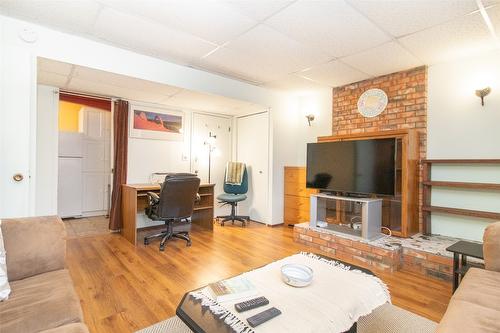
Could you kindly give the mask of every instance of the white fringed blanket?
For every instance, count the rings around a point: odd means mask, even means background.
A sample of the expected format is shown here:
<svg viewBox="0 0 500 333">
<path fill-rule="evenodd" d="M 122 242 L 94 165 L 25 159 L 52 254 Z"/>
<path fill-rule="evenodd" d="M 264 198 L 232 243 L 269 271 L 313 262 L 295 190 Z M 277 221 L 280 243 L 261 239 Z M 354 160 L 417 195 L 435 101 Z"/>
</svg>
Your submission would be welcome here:
<svg viewBox="0 0 500 333">
<path fill-rule="evenodd" d="M 355 270 L 336 261 L 325 259 L 313 254 L 303 252 L 271 263 L 261 268 L 241 274 L 254 284 L 258 291 L 258 296 L 264 296 L 270 301 L 269 305 L 241 313 L 237 313 L 234 309 L 234 304 L 243 300 L 223 302 L 218 303 L 213 300 L 207 287 L 189 294 L 202 301 L 202 305 L 210 307 L 211 312 L 222 319 L 238 333 L 295 332 L 305 333 L 310 332 L 345 332 L 362 316 L 368 315 L 376 308 L 390 301 L 390 296 L 386 285 L 377 277 Z M 286 285 L 281 279 L 281 265 L 292 263 L 308 265 L 314 272 L 313 282 L 309 286 L 302 288 L 296 288 Z M 281 310 L 282 314 L 267 322 L 253 329 L 247 325 L 246 318 L 273 306 Z"/>
</svg>

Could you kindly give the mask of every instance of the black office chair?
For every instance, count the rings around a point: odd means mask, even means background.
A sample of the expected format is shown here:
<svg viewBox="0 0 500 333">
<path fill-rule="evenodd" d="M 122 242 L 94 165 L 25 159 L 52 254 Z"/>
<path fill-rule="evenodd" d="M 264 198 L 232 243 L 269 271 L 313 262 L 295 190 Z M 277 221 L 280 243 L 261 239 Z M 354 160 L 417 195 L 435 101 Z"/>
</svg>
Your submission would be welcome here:
<svg viewBox="0 0 500 333">
<path fill-rule="evenodd" d="M 144 244 L 148 245 L 151 239 L 157 238 L 161 237 L 160 247 L 160 251 L 164 251 L 166 241 L 173 237 L 183 239 L 187 242 L 187 246 L 191 246 L 191 240 L 189 236 L 189 232 L 191 228 L 191 223 L 190 219 L 193 212 L 195 201 L 199 199 L 198 191 L 200 180 L 196 175 L 185 173 L 178 173 L 174 174 L 167 174 L 161 188 L 160 195 L 153 192 L 147 192 L 149 204 L 145 211 L 147 216 L 154 221 L 164 221 L 168 229 L 160 233 L 144 237 Z"/>
</svg>

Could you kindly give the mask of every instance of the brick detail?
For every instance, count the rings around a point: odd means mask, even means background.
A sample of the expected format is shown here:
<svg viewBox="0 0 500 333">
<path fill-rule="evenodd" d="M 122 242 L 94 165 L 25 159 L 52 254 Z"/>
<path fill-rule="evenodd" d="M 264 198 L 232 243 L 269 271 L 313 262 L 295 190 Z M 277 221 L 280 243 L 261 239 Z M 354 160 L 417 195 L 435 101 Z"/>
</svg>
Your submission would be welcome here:
<svg viewBox="0 0 500 333">
<path fill-rule="evenodd" d="M 306 228 L 294 227 L 294 240 L 299 243 L 305 245 L 313 251 L 340 260 L 369 269 L 388 272 L 393 272 L 401 269 L 412 272 L 424 275 L 428 277 L 445 281 L 452 281 L 452 258 L 433 254 L 413 249 L 403 248 L 387 249 L 373 246 L 363 242 L 349 239 L 328 233 L 313 230 Z"/>
<path fill-rule="evenodd" d="M 427 109 L 427 68 L 423 66 L 405 71 L 394 73 L 339 87 L 333 89 L 332 120 L 332 135 L 340 135 L 413 128 L 419 130 L 420 154 L 420 159 L 425 159 L 426 155 Z M 357 111 L 357 102 L 361 94 L 370 88 L 378 88 L 384 90 L 388 96 L 388 106 L 379 116 L 372 118 L 365 118 Z M 421 199 L 422 195 L 422 176 L 420 172 L 419 181 L 419 220 L 420 232 L 422 229 Z"/>
</svg>

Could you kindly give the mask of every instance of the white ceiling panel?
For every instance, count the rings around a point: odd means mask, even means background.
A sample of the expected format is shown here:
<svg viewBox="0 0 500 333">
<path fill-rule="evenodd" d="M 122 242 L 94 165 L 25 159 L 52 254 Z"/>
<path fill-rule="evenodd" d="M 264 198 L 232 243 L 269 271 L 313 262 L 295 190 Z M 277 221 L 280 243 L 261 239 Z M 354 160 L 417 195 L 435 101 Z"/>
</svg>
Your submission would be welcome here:
<svg viewBox="0 0 500 333">
<path fill-rule="evenodd" d="M 294 74 L 289 74 L 275 81 L 269 82 L 264 85 L 265 87 L 273 89 L 283 90 L 287 90 L 302 91 L 322 89 L 326 88 L 326 85 L 321 83 L 315 82 L 305 78 L 298 76 Z"/>
<path fill-rule="evenodd" d="M 151 92 L 165 96 L 171 96 L 182 90 L 181 88 L 139 79 L 126 76 L 89 68 L 85 67 L 77 66 L 73 74 L 73 77 L 84 80 L 102 83 L 107 83 L 115 86 L 124 88 Z"/>
<path fill-rule="evenodd" d="M 383 75 L 423 65 L 423 63 L 396 42 L 390 42 L 377 47 L 348 57 L 342 58 L 342 61 L 361 71 L 369 74 L 373 76 Z"/>
<path fill-rule="evenodd" d="M 220 1 L 178 0 L 154 1 L 124 0 L 102 0 L 102 3 L 109 5 L 116 9 L 128 12 L 130 14 L 143 16 L 174 29 L 189 33 L 214 43 L 221 44 L 235 37 L 249 29 L 258 22 L 242 14 L 234 8 L 224 5 Z"/>
<path fill-rule="evenodd" d="M 235 8 L 242 13 L 242 14 L 258 21 L 262 21 L 293 2 L 288 0 L 254 0 L 250 1 L 234 0 L 223 0 L 224 3 Z"/>
<path fill-rule="evenodd" d="M 297 74 L 299 75 L 330 86 L 335 87 L 359 81 L 370 78 L 370 75 L 363 73 L 344 64 L 339 61 L 332 61 L 332 62 L 319 66 L 307 71 Z"/>
<path fill-rule="evenodd" d="M 242 106 L 247 106 L 246 102 L 231 99 L 220 96 L 212 95 L 186 90 L 184 90 L 170 98 L 162 100 L 163 104 L 175 106 L 179 108 L 186 108 L 209 112 L 221 112 L 227 114 L 237 114 Z"/>
<path fill-rule="evenodd" d="M 229 75 L 235 74 L 237 76 L 243 75 L 259 82 L 274 80 L 283 75 L 301 70 L 327 61 L 330 57 L 320 51 L 316 51 L 301 44 L 283 34 L 272 29 L 261 25 L 241 36 L 232 42 L 213 53 L 201 61 L 201 65 L 207 65 L 217 69 Z"/>
<path fill-rule="evenodd" d="M 173 30 L 154 22 L 146 20 L 136 16 L 119 12 L 112 9 L 106 8 L 101 12 L 96 23 L 95 30 L 97 36 L 112 43 L 121 45 L 139 52 L 152 54 L 164 59 L 168 59 L 183 63 L 189 63 L 194 59 L 202 56 L 215 48 L 216 46 L 199 38 L 186 33 Z"/>
<path fill-rule="evenodd" d="M 51 60 L 43 58 L 38 58 L 38 62 L 37 62 L 39 70 L 47 72 L 50 72 L 62 75 L 68 75 L 72 72 L 73 65 L 67 63 L 56 61 Z"/>
<path fill-rule="evenodd" d="M 498 5 L 487 9 L 487 13 L 493 25 L 496 34 L 499 39 L 500 39 L 500 0 L 498 0 Z"/>
<path fill-rule="evenodd" d="M 58 87 L 64 87 L 68 79 L 68 75 L 57 74 L 59 73 L 48 72 L 40 70 L 37 74 L 37 83 L 42 84 Z"/>
<path fill-rule="evenodd" d="M 2 0 L 0 3 L 0 11 L 5 14 L 31 20 L 44 25 L 63 28 L 68 31 L 84 33 L 90 32 L 97 16 L 102 6 L 94 1 L 76 0 L 68 1 L 46 0 L 42 1 L 24 0 Z"/>
<path fill-rule="evenodd" d="M 390 40 L 388 36 L 357 11 L 343 1 L 309 1 L 301 0 L 289 6 L 264 23 L 306 44 L 322 49 L 325 53 L 338 57 L 349 55 L 381 44 Z"/>
<path fill-rule="evenodd" d="M 454 20 L 444 24 L 398 39 L 407 49 L 427 64 L 431 64 L 442 61 L 454 59 L 479 53 L 493 48 L 494 44 L 491 36 L 484 21 L 479 13 L 475 13 Z"/>
<path fill-rule="evenodd" d="M 467 14 L 478 9 L 475 0 L 420 0 L 416 1 L 366 0 L 348 0 L 352 5 L 363 13 L 378 25 L 395 37 L 403 36 L 415 32 L 446 22 L 459 16 Z"/>
</svg>

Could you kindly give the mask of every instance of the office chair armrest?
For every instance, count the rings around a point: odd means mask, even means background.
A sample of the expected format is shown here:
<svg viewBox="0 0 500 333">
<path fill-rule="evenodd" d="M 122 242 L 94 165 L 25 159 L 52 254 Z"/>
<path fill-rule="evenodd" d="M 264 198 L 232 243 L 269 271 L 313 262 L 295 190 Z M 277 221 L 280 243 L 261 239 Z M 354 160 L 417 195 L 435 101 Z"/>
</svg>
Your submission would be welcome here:
<svg viewBox="0 0 500 333">
<path fill-rule="evenodd" d="M 149 200 L 149 205 L 152 206 L 158 203 L 159 203 L 160 198 L 158 194 L 153 192 L 147 192 L 148 202 Z"/>
</svg>

